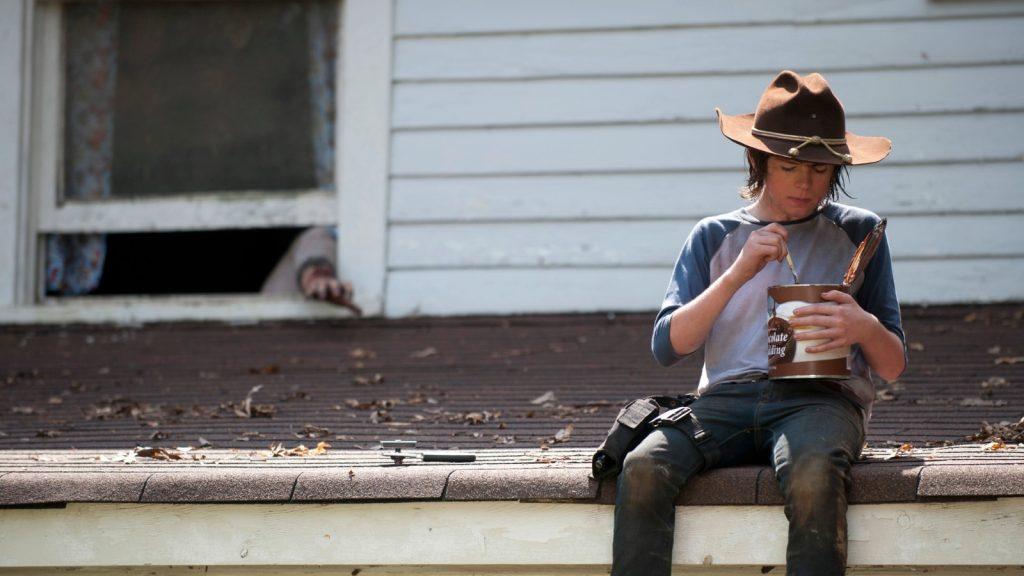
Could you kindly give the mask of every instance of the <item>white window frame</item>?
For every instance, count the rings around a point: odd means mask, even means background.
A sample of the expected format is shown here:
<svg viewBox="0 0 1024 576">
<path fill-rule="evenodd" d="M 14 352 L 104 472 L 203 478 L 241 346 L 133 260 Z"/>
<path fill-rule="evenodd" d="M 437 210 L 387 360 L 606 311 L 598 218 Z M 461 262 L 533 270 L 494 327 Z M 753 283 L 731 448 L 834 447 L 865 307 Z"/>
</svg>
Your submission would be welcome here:
<svg viewBox="0 0 1024 576">
<path fill-rule="evenodd" d="M 208 193 L 158 198 L 58 202 L 58 180 L 61 168 L 63 114 L 61 28 L 61 2 L 30 0 L 0 5 L 0 17 L 17 15 L 22 64 L 15 90 L 20 97 L 21 134 L 16 161 L 21 169 L 11 176 L 13 193 L 0 184 L 0 224 L 11 223 L 0 238 L 14 241 L 0 256 L 0 322 L 60 322 L 75 321 L 130 322 L 203 318 L 225 320 L 344 316 L 349 312 L 321 303 L 305 302 L 300 298 L 261 297 L 253 294 L 115 297 L 45 297 L 39 235 L 53 233 L 201 230 L 283 226 L 339 225 L 338 273 L 356 287 L 356 300 L 369 316 L 383 312 L 389 150 L 393 0 L 339 0 L 339 57 L 337 63 L 335 185 L 337 193 L 315 190 L 286 194 L 264 191 Z M 0 166 L 5 160 L 4 142 L 0 141 Z M 7 103 L 0 92 L 0 107 Z"/>
</svg>

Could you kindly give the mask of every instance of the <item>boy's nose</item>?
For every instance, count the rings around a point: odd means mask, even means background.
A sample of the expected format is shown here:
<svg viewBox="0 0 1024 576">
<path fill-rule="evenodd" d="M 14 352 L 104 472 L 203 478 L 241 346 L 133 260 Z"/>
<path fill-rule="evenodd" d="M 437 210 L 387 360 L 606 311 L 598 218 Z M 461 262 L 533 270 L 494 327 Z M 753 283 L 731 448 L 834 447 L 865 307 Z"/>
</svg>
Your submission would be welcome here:
<svg viewBox="0 0 1024 576">
<path fill-rule="evenodd" d="M 797 184 L 803 188 L 807 188 L 810 187 L 812 176 L 809 170 L 800 170 L 797 177 Z"/>
</svg>

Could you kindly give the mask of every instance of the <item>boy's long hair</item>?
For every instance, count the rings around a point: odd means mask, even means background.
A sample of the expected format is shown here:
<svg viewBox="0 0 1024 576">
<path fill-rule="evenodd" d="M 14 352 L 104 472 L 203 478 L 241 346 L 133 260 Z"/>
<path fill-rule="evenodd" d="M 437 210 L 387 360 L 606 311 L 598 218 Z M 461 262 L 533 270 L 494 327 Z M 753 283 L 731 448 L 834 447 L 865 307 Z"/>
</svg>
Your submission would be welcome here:
<svg viewBox="0 0 1024 576">
<path fill-rule="evenodd" d="M 761 192 L 767 172 L 768 153 L 746 147 L 746 159 L 748 167 L 748 179 L 746 185 L 740 188 L 740 195 L 744 200 L 756 201 Z M 839 165 L 833 172 L 828 191 L 825 198 L 830 201 L 837 201 L 840 193 L 853 198 L 845 189 L 845 182 L 850 178 L 846 165 Z"/>
</svg>

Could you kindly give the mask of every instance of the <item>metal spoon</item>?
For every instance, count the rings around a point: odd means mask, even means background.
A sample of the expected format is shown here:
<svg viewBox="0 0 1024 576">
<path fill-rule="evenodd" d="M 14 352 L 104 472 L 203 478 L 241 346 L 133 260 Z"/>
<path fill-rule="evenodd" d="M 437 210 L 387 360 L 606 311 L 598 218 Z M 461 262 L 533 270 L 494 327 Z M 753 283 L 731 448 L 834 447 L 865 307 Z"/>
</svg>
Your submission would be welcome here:
<svg viewBox="0 0 1024 576">
<path fill-rule="evenodd" d="M 797 273 L 795 269 L 795 265 L 791 256 L 788 246 L 784 243 L 786 250 L 786 261 L 792 273 L 794 280 L 794 284 L 799 284 Z"/>
</svg>

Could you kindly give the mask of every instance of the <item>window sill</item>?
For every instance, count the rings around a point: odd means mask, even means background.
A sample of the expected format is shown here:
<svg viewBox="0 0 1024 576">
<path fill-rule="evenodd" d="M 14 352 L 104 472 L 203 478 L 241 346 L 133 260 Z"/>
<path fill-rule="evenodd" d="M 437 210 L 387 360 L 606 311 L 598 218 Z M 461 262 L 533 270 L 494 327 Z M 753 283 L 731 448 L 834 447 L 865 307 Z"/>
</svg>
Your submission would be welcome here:
<svg viewBox="0 0 1024 576">
<path fill-rule="evenodd" d="M 189 321 L 216 321 L 244 324 L 267 320 L 350 318 L 354 316 L 349 310 L 325 303 L 305 299 L 299 296 L 274 296 L 255 294 L 212 294 L 208 295 L 110 296 L 94 296 L 47 298 L 41 304 L 0 308 L 0 324 L 55 324 L 88 323 L 142 324 L 154 322 Z"/>
</svg>

